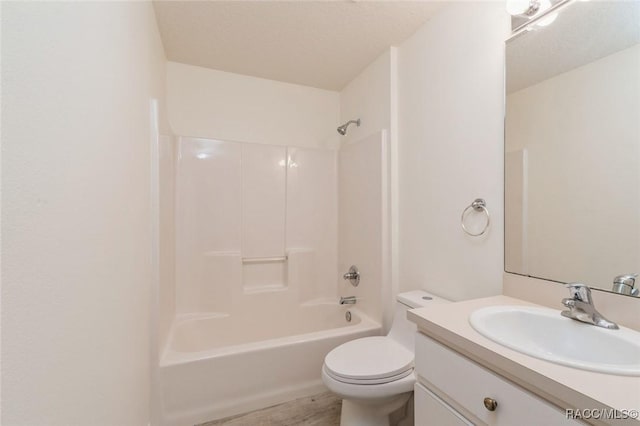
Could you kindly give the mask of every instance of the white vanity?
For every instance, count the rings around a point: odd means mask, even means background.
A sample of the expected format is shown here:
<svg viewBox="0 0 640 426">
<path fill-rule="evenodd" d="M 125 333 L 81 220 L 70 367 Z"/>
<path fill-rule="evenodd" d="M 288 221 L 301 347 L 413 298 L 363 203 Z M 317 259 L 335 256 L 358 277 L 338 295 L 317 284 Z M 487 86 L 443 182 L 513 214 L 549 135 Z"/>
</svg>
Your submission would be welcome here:
<svg viewBox="0 0 640 426">
<path fill-rule="evenodd" d="M 491 306 L 537 306 L 505 295 L 409 311 L 408 318 L 417 324 L 419 330 L 416 340 L 416 369 L 418 380 L 415 390 L 415 426 L 435 426 L 480 424 L 518 426 L 536 425 L 609 424 L 640 424 L 639 419 L 606 417 L 624 417 L 624 412 L 633 415 L 634 410 L 640 410 L 640 376 L 613 375 L 578 369 L 553 363 L 529 356 L 503 346 L 479 334 L 469 323 L 469 317 L 474 311 Z M 582 420 L 568 419 L 566 410 L 581 409 Z"/>
</svg>

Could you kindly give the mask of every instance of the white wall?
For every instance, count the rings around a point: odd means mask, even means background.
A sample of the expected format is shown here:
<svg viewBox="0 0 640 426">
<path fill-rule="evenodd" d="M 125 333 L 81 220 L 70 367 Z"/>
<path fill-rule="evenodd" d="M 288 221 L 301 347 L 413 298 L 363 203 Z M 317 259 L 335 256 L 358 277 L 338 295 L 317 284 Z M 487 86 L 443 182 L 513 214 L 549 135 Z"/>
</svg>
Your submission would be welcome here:
<svg viewBox="0 0 640 426">
<path fill-rule="evenodd" d="M 398 48 L 398 76 L 400 239 L 400 290 L 424 288 L 455 301 L 500 293 L 503 267 L 503 44 L 508 34 L 509 21 L 502 2 L 464 2 L 447 6 Z M 485 198 L 492 216 L 492 224 L 488 235 L 476 238 L 466 236 L 460 226 L 460 214 L 477 197 Z"/>
<path fill-rule="evenodd" d="M 336 92 L 214 70 L 172 62 L 167 62 L 167 97 L 169 118 L 172 128 L 177 135 L 246 142 L 305 147 L 335 147 L 338 142 L 338 135 L 335 130 L 339 123 L 339 94 Z"/>
<path fill-rule="evenodd" d="M 340 93 L 340 124 L 352 119 L 361 118 L 361 126 L 357 127 L 353 124 L 349 126 L 347 134 L 339 137 L 342 144 L 359 140 L 383 129 L 389 129 L 391 124 L 391 86 L 392 58 L 392 48 L 383 53 L 347 85 Z"/>
<path fill-rule="evenodd" d="M 151 286 L 150 133 L 150 97 L 163 98 L 165 61 L 151 3 L 47 3 L 3 2 L 2 7 L 2 128 L 3 132 L 2 303 L 2 423 L 8 425 L 146 425 L 149 420 L 149 315 Z"/>
<path fill-rule="evenodd" d="M 565 282 L 579 281 L 597 287 L 610 289 L 613 276 L 636 271 L 640 262 L 640 218 L 637 213 L 640 208 L 640 181 L 638 161 L 640 157 L 640 125 L 638 119 L 640 108 L 640 45 L 636 45 L 508 95 L 506 128 L 509 151 L 526 149 L 528 162 L 527 191 L 525 195 L 526 232 L 524 264 L 528 270 L 512 266 L 509 271 Z M 507 260 L 523 252 L 517 245 L 509 245 Z M 523 194 L 511 193 L 512 199 Z"/>
</svg>

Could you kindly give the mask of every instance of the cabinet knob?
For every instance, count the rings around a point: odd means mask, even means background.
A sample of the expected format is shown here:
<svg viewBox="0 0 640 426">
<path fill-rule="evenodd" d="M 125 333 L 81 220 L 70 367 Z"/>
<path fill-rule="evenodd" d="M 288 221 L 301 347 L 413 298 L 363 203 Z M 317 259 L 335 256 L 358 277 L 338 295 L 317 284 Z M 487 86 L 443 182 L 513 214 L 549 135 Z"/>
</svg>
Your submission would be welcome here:
<svg viewBox="0 0 640 426">
<path fill-rule="evenodd" d="M 495 411 L 498 405 L 498 402 L 495 400 L 489 397 L 485 397 L 483 402 L 485 407 L 488 411 Z"/>
</svg>

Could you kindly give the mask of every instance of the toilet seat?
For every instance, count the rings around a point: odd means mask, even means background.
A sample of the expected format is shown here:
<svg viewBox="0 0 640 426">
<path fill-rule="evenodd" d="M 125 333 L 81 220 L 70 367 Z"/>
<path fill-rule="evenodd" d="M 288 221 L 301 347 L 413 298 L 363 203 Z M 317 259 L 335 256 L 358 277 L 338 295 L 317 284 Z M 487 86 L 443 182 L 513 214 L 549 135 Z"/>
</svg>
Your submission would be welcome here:
<svg viewBox="0 0 640 426">
<path fill-rule="evenodd" d="M 336 380 L 344 383 L 362 385 L 368 385 L 383 384 L 388 383 L 399 380 L 413 373 L 413 368 L 408 369 L 408 370 L 397 375 L 392 376 L 383 378 L 369 379 L 355 379 L 341 376 L 337 375 L 331 371 L 325 366 L 324 370 L 326 374 Z"/>
<path fill-rule="evenodd" d="M 368 385 L 389 383 L 403 378 L 413 373 L 414 354 L 393 340 L 385 336 L 376 336 L 363 338 L 351 341 L 337 347 L 326 356 L 324 368 L 326 374 L 336 380 L 344 383 Z"/>
</svg>

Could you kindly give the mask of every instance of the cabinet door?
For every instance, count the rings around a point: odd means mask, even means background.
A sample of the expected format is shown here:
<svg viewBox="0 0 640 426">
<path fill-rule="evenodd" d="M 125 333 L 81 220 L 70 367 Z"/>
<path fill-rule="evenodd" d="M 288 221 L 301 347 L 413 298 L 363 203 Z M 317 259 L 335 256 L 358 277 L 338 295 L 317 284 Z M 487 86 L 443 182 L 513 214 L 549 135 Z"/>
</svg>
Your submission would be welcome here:
<svg viewBox="0 0 640 426">
<path fill-rule="evenodd" d="M 451 407 L 434 394 L 420 384 L 416 384 L 414 390 L 415 422 L 415 426 L 474 426 L 468 421 Z"/>
<path fill-rule="evenodd" d="M 449 397 L 457 404 L 482 422 L 494 426 L 540 426 L 564 426 L 581 424 L 575 420 L 568 419 L 564 411 L 472 361 L 424 335 L 419 333 L 416 337 L 416 370 L 420 380 L 430 384 L 429 388 L 436 389 Z M 498 403 L 491 410 L 485 406 L 484 398 L 490 398 Z"/>
</svg>

